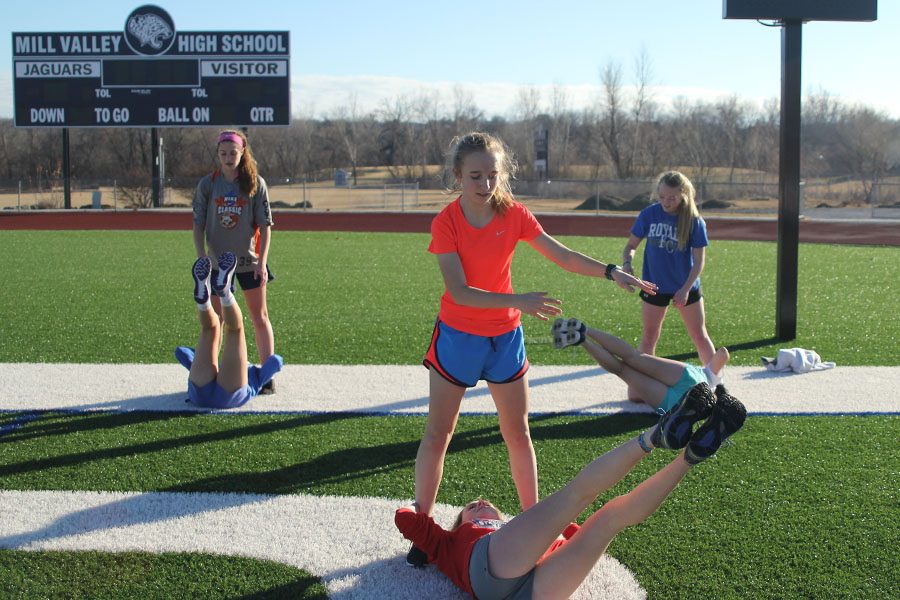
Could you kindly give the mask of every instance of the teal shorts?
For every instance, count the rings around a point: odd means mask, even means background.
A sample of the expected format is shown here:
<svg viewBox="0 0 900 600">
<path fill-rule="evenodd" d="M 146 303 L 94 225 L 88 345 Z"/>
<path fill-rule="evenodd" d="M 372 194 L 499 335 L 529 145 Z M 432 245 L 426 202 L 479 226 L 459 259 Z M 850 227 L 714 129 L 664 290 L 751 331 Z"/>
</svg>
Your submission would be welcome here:
<svg viewBox="0 0 900 600">
<path fill-rule="evenodd" d="M 659 408 L 666 412 L 670 411 L 674 407 L 679 403 L 682 398 L 692 387 L 698 383 L 708 381 L 702 369 L 693 365 L 687 364 L 680 379 L 674 386 L 669 388 L 665 397 Z"/>
</svg>

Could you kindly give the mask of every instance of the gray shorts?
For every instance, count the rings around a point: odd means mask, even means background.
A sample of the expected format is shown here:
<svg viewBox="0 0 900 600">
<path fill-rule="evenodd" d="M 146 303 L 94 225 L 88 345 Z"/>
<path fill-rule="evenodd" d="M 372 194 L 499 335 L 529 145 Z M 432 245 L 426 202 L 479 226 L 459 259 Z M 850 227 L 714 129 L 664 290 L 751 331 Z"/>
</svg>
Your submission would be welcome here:
<svg viewBox="0 0 900 600">
<path fill-rule="evenodd" d="M 489 534 L 479 539 L 475 544 L 469 561 L 469 575 L 473 592 L 478 600 L 531 600 L 532 596 L 535 569 L 519 577 L 508 579 L 497 578 L 490 573 L 488 566 L 488 548 L 491 535 Z"/>
</svg>

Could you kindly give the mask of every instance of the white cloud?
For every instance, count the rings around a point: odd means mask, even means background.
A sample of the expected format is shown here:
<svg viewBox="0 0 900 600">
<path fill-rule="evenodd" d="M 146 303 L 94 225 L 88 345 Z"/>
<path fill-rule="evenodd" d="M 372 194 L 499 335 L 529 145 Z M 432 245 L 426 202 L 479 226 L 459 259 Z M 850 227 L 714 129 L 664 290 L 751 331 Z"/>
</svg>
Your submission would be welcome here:
<svg viewBox="0 0 900 600">
<path fill-rule="evenodd" d="M 351 97 L 355 97 L 358 111 L 363 114 L 374 111 L 386 102 L 402 97 L 407 99 L 436 94 L 440 100 L 445 113 L 449 113 L 454 97 L 454 88 L 460 88 L 472 98 L 476 106 L 489 117 L 497 115 L 514 119 L 520 92 L 526 87 L 538 90 L 543 111 L 548 110 L 554 88 L 553 84 L 526 85 L 506 82 L 487 83 L 443 81 L 431 82 L 395 77 L 372 75 L 350 76 L 310 75 L 293 75 L 292 80 L 291 100 L 293 116 L 322 118 L 347 105 Z M 713 101 L 731 96 L 733 91 L 710 88 L 667 86 L 654 86 L 652 90 L 654 100 L 665 108 L 676 98 L 682 97 L 690 101 Z M 565 92 L 569 109 L 580 110 L 596 104 L 603 94 L 599 84 L 559 85 Z M 900 98 L 879 96 L 867 97 L 864 90 L 857 96 L 832 95 L 850 104 L 860 103 L 872 107 L 896 118 L 900 117 Z M 12 77 L 9 70 L 0 70 L 0 118 L 12 118 Z M 772 94 L 753 97 L 737 94 L 740 98 L 760 107 L 765 101 L 778 98 L 779 91 L 775 90 Z"/>
</svg>

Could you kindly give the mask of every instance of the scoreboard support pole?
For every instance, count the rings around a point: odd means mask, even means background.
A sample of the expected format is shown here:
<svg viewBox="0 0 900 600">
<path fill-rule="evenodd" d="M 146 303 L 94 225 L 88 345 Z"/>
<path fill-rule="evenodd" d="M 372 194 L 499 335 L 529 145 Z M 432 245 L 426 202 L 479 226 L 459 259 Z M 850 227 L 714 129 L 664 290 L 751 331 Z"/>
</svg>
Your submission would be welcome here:
<svg viewBox="0 0 900 600">
<path fill-rule="evenodd" d="M 64 209 L 71 209 L 71 179 L 70 175 L 71 171 L 69 145 L 69 129 L 64 127 L 62 130 L 62 163 L 64 191 Z"/>
<path fill-rule="evenodd" d="M 151 130 L 151 145 L 152 181 L 152 206 L 158 209 L 161 205 L 160 199 L 161 193 L 160 168 L 159 137 L 157 128 L 153 127 Z"/>
<path fill-rule="evenodd" d="M 789 20 L 782 25 L 782 65 L 779 170 L 779 213 L 777 229 L 776 328 L 776 337 L 781 340 L 796 339 L 797 323 L 800 193 L 801 87 L 801 42 L 802 22 L 798 20 Z"/>
</svg>

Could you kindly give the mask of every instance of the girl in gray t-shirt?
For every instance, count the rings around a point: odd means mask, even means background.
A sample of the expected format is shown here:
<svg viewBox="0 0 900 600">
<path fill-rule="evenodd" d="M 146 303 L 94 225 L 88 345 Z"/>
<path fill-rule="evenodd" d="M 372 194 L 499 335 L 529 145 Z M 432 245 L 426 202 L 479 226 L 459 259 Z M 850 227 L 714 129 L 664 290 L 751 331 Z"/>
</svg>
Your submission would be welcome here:
<svg viewBox="0 0 900 600">
<path fill-rule="evenodd" d="M 235 278 L 242 289 L 254 329 L 260 364 L 264 363 L 274 352 L 274 334 L 268 315 L 266 298 L 267 282 L 275 278 L 267 264 L 273 221 L 270 208 L 266 183 L 258 174 L 257 165 L 246 137 L 241 131 L 225 130 L 218 135 L 216 150 L 219 169 L 201 179 L 193 196 L 193 239 L 197 257 L 210 256 L 215 265 L 223 252 L 232 252 L 237 261 Z M 217 313 L 221 315 L 221 306 L 214 296 L 213 305 Z M 271 393 L 275 388 L 271 385 L 261 393 Z"/>
</svg>

